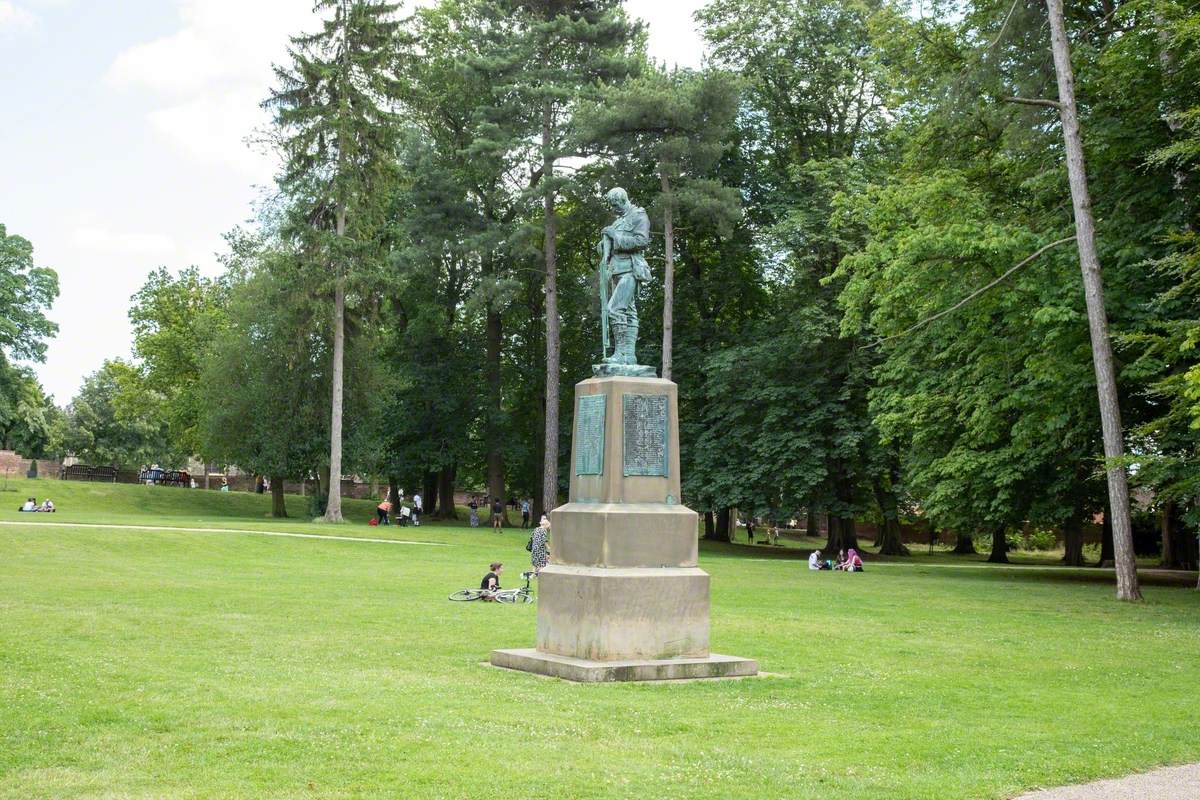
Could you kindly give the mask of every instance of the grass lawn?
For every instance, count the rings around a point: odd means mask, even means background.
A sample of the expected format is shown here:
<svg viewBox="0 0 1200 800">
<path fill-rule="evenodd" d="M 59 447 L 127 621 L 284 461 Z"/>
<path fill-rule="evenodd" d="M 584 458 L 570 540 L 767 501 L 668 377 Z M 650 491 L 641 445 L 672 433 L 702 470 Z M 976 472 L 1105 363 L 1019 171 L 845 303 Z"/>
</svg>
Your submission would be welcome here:
<svg viewBox="0 0 1200 800">
<path fill-rule="evenodd" d="M 264 519 L 270 498 L 146 487 L 13 481 L 19 492 L 0 495 L 0 529 L 0 798 L 52 798 L 1002 798 L 1032 786 L 1066 783 L 1200 759 L 1200 592 L 1149 584 L 1143 605 L 1117 604 L 1107 575 L 1098 571 L 987 567 L 947 557 L 909 564 L 872 562 L 862 575 L 810 573 L 802 562 L 736 546 L 704 547 L 700 564 L 713 575 L 713 648 L 719 652 L 756 657 L 771 677 L 728 682 L 587 686 L 482 667 L 491 648 L 533 645 L 536 608 L 447 602 L 449 591 L 477 583 L 490 560 L 503 559 L 509 586 L 525 563 L 524 534 L 458 527 L 366 528 L 371 503 L 351 504 L 355 524 L 337 527 Z M 136 524 L 399 538 L 444 546 L 87 527 L 71 523 Z M 48 493 L 64 510 L 52 517 L 14 513 L 21 498 Z"/>
</svg>

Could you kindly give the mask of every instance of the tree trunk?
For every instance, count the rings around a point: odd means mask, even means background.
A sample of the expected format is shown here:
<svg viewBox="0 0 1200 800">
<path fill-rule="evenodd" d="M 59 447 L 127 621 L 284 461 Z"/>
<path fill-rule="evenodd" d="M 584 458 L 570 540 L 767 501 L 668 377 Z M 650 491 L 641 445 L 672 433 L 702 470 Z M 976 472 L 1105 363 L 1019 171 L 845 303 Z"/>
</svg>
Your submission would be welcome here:
<svg viewBox="0 0 1200 800">
<path fill-rule="evenodd" d="M 211 470 L 209 462 L 205 462 L 204 467 L 205 471 L 204 480 L 204 486 L 205 490 L 210 489 L 210 476 Z"/>
<path fill-rule="evenodd" d="M 1160 515 L 1162 535 L 1162 567 L 1170 569 L 1192 570 L 1197 568 L 1198 556 L 1197 539 L 1184 531 L 1178 523 L 1177 507 L 1174 502 L 1165 501 Z"/>
<path fill-rule="evenodd" d="M 438 496 L 440 484 L 440 475 L 444 468 L 441 472 L 426 470 L 423 476 L 421 491 L 424 509 L 422 513 L 433 518 L 440 518 L 438 511 Z"/>
<path fill-rule="evenodd" d="M 975 554 L 978 552 L 975 547 L 972 535 L 960 533 L 956 533 L 956 546 L 952 552 L 956 554 Z"/>
<path fill-rule="evenodd" d="M 1074 567 L 1084 566 L 1083 550 L 1082 513 L 1082 508 L 1077 508 L 1075 513 L 1067 519 L 1063 526 L 1064 544 L 1064 554 L 1063 561 L 1064 565 Z"/>
<path fill-rule="evenodd" d="M 330 473 L 328 464 L 323 463 L 318 468 L 315 480 L 316 482 L 316 489 L 314 495 L 316 503 L 322 515 L 325 504 L 326 506 L 330 482 Z"/>
<path fill-rule="evenodd" d="M 662 370 L 661 377 L 665 380 L 671 380 L 672 369 L 674 256 L 673 199 L 669 178 L 664 165 L 660 164 L 661 182 L 664 201 L 664 220 L 665 258 L 663 290 L 664 294 L 663 307 Z"/>
<path fill-rule="evenodd" d="M 805 535 L 811 537 L 819 536 L 819 515 L 815 509 L 810 508 L 806 510 L 806 526 Z"/>
<path fill-rule="evenodd" d="M 527 364 L 527 372 L 531 375 L 537 375 L 542 366 L 540 355 L 541 343 L 537 339 L 544 331 L 544 292 L 542 287 L 533 287 L 528 295 L 529 307 L 529 348 L 526 352 L 530 359 Z M 538 521 L 545 512 L 541 487 L 544 472 L 545 448 L 534 446 L 532 456 L 532 472 L 527 475 L 527 483 L 532 495 L 531 517 Z M 545 418 L 545 381 L 534 381 L 537 393 L 534 402 L 535 417 L 532 428 L 535 436 L 537 432 L 544 432 Z"/>
<path fill-rule="evenodd" d="M 992 545 L 991 552 L 987 560 L 989 563 L 1009 563 L 1007 556 L 1006 529 L 1001 526 L 995 529 L 992 534 Z"/>
<path fill-rule="evenodd" d="M 332 364 L 331 368 L 332 382 L 330 446 L 330 471 L 329 494 L 324 517 L 325 522 L 339 523 L 344 521 L 341 508 L 342 439 L 343 385 L 345 319 L 345 276 L 339 273 L 335 281 Z M 339 238 L 345 235 L 345 210 L 339 206 L 336 213 L 336 233 Z"/>
<path fill-rule="evenodd" d="M 1160 564 L 1163 568 L 1170 569 L 1178 568 L 1179 559 L 1175 551 L 1174 534 L 1171 516 L 1173 508 L 1173 502 L 1167 501 L 1162 504 L 1160 511 L 1161 548 L 1161 560 Z"/>
<path fill-rule="evenodd" d="M 1067 166 L 1075 217 L 1077 240 L 1084 286 L 1106 457 L 1109 497 L 1113 520 L 1113 531 L 1118 600 L 1141 600 L 1133 545 L 1126 469 L 1116 461 L 1123 456 L 1123 437 L 1114 366 L 1109 337 L 1101 274 L 1094 236 L 1094 225 L 1076 105 L 1072 69 L 1061 0 L 1046 0 L 1051 32 L 1051 40 L 1059 93 L 1059 107 L 1067 156 Z"/>
<path fill-rule="evenodd" d="M 723 507 L 718 510 L 716 521 L 716 538 L 720 541 L 729 542 L 733 542 L 733 526 L 729 507 Z"/>
<path fill-rule="evenodd" d="M 458 518 L 454 497 L 454 487 L 456 471 L 456 467 L 452 465 L 442 468 L 437 477 L 438 478 L 436 488 L 439 497 L 436 512 L 436 518 L 442 520 L 454 520 Z"/>
<path fill-rule="evenodd" d="M 704 511 L 704 538 L 710 540 L 716 540 L 717 538 L 713 512 L 710 510 Z"/>
<path fill-rule="evenodd" d="M 556 249 L 557 223 L 554 178 L 554 157 L 552 151 L 552 134 L 553 106 L 551 100 L 545 100 L 543 107 L 542 130 L 544 237 L 545 277 L 546 357 L 545 431 L 542 498 L 546 514 L 558 506 L 560 337 L 557 298 Z"/>
<path fill-rule="evenodd" d="M 896 483 L 898 469 L 892 469 L 891 476 L 892 483 L 886 486 L 881 476 L 873 481 L 874 492 L 883 518 L 876 541 L 881 555 L 909 555 L 909 549 L 902 543 L 898 504 L 894 487 Z"/>
<path fill-rule="evenodd" d="M 505 475 L 503 459 L 501 368 L 502 346 L 502 319 L 500 313 L 489 305 L 486 317 L 486 378 L 488 397 L 486 428 L 487 453 L 486 457 L 488 493 L 494 496 L 505 497 Z"/>
<path fill-rule="evenodd" d="M 272 518 L 287 518 L 284 489 L 284 478 L 281 476 L 271 476 L 271 483 L 272 507 Z"/>
<path fill-rule="evenodd" d="M 836 552 L 840 547 L 840 525 L 839 518 L 830 512 L 826 514 L 826 528 L 827 538 L 824 551 L 828 553 Z"/>
<path fill-rule="evenodd" d="M 388 490 L 387 501 L 396 506 L 399 501 L 399 494 L 398 479 L 393 475 L 389 475 L 388 480 Z"/>
<path fill-rule="evenodd" d="M 1105 508 L 1102 529 L 1101 551 L 1098 567 L 1108 567 L 1113 565 L 1114 557 L 1114 539 L 1111 513 L 1107 507 Z"/>
<path fill-rule="evenodd" d="M 858 549 L 860 546 L 857 540 L 856 523 L 854 516 L 846 516 L 839 518 L 840 533 L 839 540 L 839 549 Z"/>
</svg>

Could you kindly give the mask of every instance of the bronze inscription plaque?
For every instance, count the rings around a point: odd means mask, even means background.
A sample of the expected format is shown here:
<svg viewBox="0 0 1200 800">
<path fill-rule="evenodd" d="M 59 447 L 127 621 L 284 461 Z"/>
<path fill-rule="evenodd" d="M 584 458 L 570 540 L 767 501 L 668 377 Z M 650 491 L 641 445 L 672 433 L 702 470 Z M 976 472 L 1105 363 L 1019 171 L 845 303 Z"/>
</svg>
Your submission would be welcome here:
<svg viewBox="0 0 1200 800">
<path fill-rule="evenodd" d="M 623 399 L 623 471 L 625 476 L 668 476 L 668 419 L 669 399 L 667 395 L 624 394 Z"/>
<path fill-rule="evenodd" d="M 605 435 L 605 421 L 606 399 L 605 395 L 580 395 L 576 417 L 575 444 L 576 451 L 575 462 L 575 475 L 598 475 L 603 473 L 603 462 Z"/>
</svg>

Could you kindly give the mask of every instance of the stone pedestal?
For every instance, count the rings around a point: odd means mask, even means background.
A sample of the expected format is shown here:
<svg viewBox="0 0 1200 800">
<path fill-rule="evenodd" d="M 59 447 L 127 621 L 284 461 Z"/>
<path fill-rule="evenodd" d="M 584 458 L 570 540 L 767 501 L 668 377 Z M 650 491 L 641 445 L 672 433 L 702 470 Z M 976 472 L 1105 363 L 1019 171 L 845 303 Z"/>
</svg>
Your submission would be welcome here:
<svg viewBox="0 0 1200 800">
<path fill-rule="evenodd" d="M 552 512 L 552 562 L 538 577 L 537 649 L 494 650 L 491 664 L 579 681 L 655 680 L 731 677 L 757 674 L 757 662 L 709 652 L 709 576 L 697 567 L 697 513 L 679 504 L 680 490 L 676 384 L 653 377 L 599 377 L 576 385 L 569 502 Z"/>
</svg>

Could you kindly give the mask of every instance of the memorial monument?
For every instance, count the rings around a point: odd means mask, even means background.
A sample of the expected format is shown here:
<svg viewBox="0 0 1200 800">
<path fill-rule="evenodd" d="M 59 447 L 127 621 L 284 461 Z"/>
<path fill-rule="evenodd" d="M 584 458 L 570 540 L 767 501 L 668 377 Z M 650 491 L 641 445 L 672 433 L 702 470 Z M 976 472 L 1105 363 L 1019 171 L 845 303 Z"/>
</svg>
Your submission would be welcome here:
<svg viewBox="0 0 1200 800">
<path fill-rule="evenodd" d="M 605 197 L 619 217 L 603 230 L 599 248 L 602 333 L 602 360 L 593 366 L 593 377 L 576 384 L 569 503 L 550 512 L 553 533 L 552 563 L 539 573 L 536 648 L 492 651 L 492 665 L 579 681 L 626 681 L 747 676 L 757 674 L 756 661 L 709 652 L 709 576 L 697 567 L 698 514 L 680 504 L 677 386 L 656 376 L 654 367 L 636 363 L 638 288 L 651 277 L 643 253 L 649 242 L 649 222 L 644 210 L 632 204 L 623 189 L 613 189 Z"/>
</svg>

